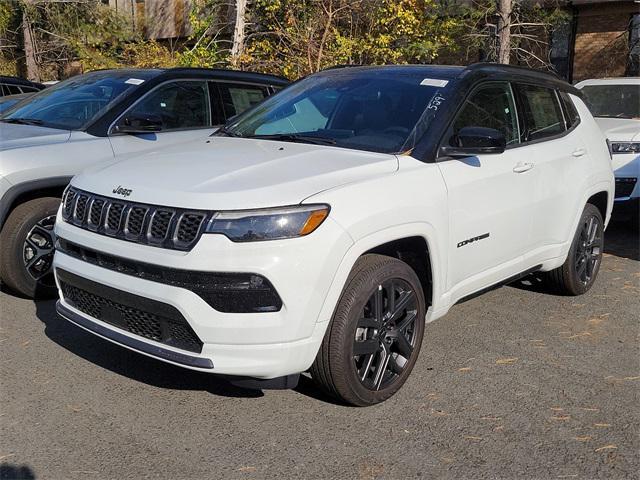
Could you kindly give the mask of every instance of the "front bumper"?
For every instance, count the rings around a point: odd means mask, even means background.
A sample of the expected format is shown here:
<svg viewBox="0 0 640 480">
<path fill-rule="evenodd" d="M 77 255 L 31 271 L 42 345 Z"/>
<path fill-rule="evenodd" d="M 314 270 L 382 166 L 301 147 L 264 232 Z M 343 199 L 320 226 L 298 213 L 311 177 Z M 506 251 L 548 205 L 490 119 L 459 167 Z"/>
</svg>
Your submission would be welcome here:
<svg viewBox="0 0 640 480">
<path fill-rule="evenodd" d="M 251 243 L 234 243 L 219 235 L 204 235 L 191 252 L 179 252 L 136 244 L 98 235 L 57 220 L 56 233 L 60 238 L 105 254 L 132 259 L 166 268 L 208 272 L 248 272 L 261 275 L 270 281 L 282 299 L 280 311 L 253 313 L 226 313 L 218 311 L 191 290 L 146 279 L 101 267 L 57 251 L 54 262 L 60 298 L 58 309 L 63 317 L 97 335 L 136 351 L 179 366 L 223 375 L 244 376 L 266 379 L 286 376 L 306 370 L 314 360 L 330 318 L 320 317 L 325 298 L 344 254 L 353 243 L 345 231 L 330 219 L 311 235 L 298 239 Z M 58 273 L 59 269 L 101 285 L 168 305 L 177 310 L 202 342 L 201 352 L 190 352 L 134 334 L 84 313 L 64 298 Z"/>
</svg>

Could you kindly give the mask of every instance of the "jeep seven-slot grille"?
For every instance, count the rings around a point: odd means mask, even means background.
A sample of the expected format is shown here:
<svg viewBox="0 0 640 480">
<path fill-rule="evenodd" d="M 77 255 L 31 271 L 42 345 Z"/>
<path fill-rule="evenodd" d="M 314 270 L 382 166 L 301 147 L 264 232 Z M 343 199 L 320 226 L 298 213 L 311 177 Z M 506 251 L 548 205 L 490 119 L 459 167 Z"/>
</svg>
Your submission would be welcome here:
<svg viewBox="0 0 640 480">
<path fill-rule="evenodd" d="M 189 210 L 144 204 L 100 196 L 70 187 L 63 198 L 63 208 L 62 212 L 64 220 L 77 226 L 97 233 L 138 243 L 171 249 L 187 251 L 191 249 L 199 238 L 209 217 L 209 212 Z"/>
<path fill-rule="evenodd" d="M 181 349 L 198 353 L 202 351 L 202 342 L 179 311 L 170 305 L 99 284 L 66 271 L 59 269 L 57 271 L 63 296 L 66 302 L 87 315 L 139 336 Z"/>
</svg>

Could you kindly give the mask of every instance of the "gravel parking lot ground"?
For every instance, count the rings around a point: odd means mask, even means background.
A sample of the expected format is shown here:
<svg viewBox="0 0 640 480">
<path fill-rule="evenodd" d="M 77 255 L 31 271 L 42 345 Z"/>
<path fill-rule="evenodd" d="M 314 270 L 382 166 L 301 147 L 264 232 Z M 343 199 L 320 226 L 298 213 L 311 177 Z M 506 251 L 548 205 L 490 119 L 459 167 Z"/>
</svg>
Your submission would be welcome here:
<svg viewBox="0 0 640 480">
<path fill-rule="evenodd" d="M 569 298 L 545 294 L 534 279 L 498 290 L 455 307 L 448 316 L 427 326 L 421 356 L 409 381 L 397 395 L 382 405 L 364 409 L 341 406 L 318 394 L 311 382 L 304 379 L 296 390 L 256 392 L 238 389 L 209 376 L 176 368 L 109 344 L 56 317 L 53 302 L 35 303 L 0 292 L 0 477 L 69 479 L 138 478 L 393 478 L 638 478 L 640 442 L 640 254 L 637 235 L 616 224 L 607 233 L 607 253 L 596 285 L 585 297 Z"/>
</svg>

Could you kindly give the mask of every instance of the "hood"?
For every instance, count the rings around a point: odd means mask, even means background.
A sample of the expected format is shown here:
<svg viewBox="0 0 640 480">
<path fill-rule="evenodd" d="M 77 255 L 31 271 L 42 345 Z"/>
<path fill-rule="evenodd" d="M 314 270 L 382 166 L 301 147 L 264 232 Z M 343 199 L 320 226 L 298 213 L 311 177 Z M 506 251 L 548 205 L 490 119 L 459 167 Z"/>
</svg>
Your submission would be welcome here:
<svg viewBox="0 0 640 480">
<path fill-rule="evenodd" d="M 595 117 L 596 122 L 602 131 L 605 137 L 612 141 L 635 141 L 640 140 L 640 119 L 604 118 L 606 117 Z"/>
<path fill-rule="evenodd" d="M 8 150 L 10 149 L 65 142 L 69 139 L 71 132 L 67 130 L 28 125 L 13 124 L 0 122 L 0 150 Z"/>
<path fill-rule="evenodd" d="M 180 144 L 161 151 L 148 152 L 143 155 L 89 170 L 74 179 L 72 185 L 90 192 L 117 198 L 116 189 L 121 187 L 132 192 L 125 198 L 136 202 L 187 208 L 221 210 L 258 208 L 297 204 L 310 196 L 327 189 L 381 175 L 395 172 L 399 166 L 395 155 L 373 153 L 335 147 L 263 140 L 220 137 L 210 137 L 209 139 Z"/>
</svg>

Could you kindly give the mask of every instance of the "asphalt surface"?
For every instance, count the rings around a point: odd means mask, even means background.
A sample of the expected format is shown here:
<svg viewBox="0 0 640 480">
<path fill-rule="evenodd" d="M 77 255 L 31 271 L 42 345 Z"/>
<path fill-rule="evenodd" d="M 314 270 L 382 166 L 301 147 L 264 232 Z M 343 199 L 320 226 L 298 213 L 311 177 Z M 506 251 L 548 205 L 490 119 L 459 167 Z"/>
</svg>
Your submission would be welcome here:
<svg viewBox="0 0 640 480">
<path fill-rule="evenodd" d="M 616 225 L 607 233 L 607 253 L 596 285 L 585 297 L 559 297 L 542 292 L 535 279 L 500 289 L 453 308 L 446 317 L 428 325 L 419 362 L 404 388 L 385 404 L 363 409 L 338 405 L 318 393 L 311 382 L 304 379 L 296 390 L 255 392 L 239 389 L 205 374 L 179 369 L 109 344 L 56 317 L 53 302 L 35 303 L 0 292 L 0 478 L 108 479 L 125 478 L 337 478 L 341 479 L 470 478 L 639 478 L 640 464 L 640 256 L 638 235 Z"/>
</svg>

